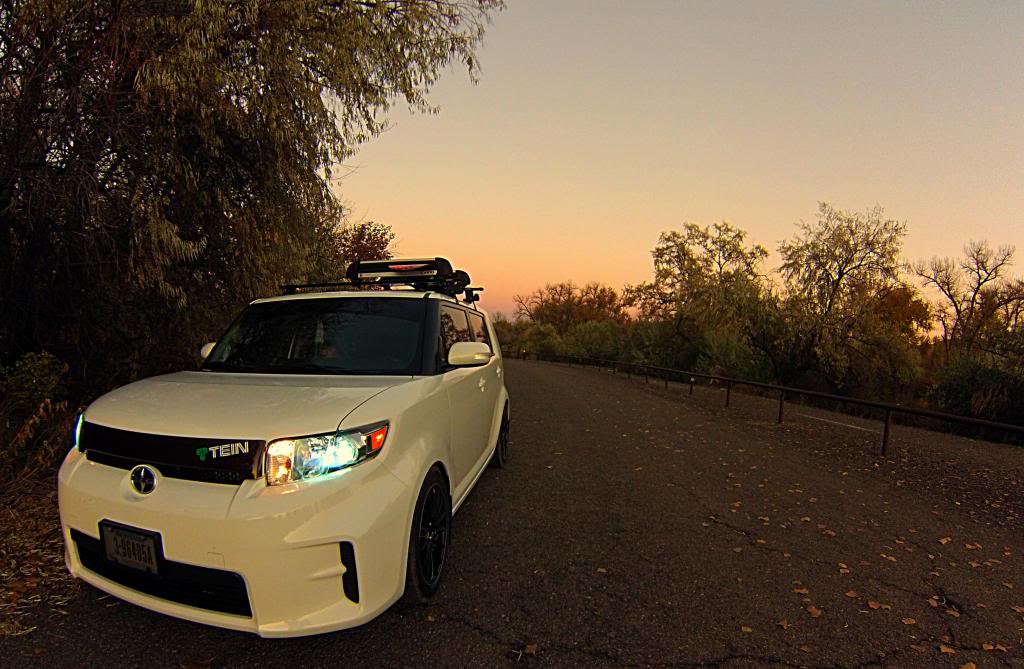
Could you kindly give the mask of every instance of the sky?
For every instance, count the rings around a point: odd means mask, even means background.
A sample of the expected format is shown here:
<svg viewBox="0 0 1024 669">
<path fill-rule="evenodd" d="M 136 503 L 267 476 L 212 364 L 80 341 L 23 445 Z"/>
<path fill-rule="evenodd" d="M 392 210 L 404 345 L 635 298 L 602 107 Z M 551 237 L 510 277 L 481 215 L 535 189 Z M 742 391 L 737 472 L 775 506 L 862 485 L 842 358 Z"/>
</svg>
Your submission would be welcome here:
<svg viewBox="0 0 1024 669">
<path fill-rule="evenodd" d="M 491 311 L 513 312 L 513 297 L 554 281 L 601 281 L 617 288 L 651 279 L 651 253 L 662 231 L 727 220 L 773 251 L 804 220 L 813 221 L 819 200 L 852 211 L 881 205 L 888 216 L 908 223 L 904 252 L 909 260 L 958 255 L 967 240 L 1016 245 L 1018 277 L 1024 269 L 1024 2 L 723 2 L 564 0 L 508 0 L 507 10 L 495 15 L 478 53 L 482 66 L 476 86 L 461 68 L 447 71 L 428 97 L 441 110 L 436 115 L 409 113 L 401 104 L 389 113 L 390 129 L 364 145 L 345 165 L 335 188 L 358 220 L 376 220 L 394 228 L 396 257 L 446 256 L 486 288 L 480 304 Z M 767 269 L 779 263 L 773 252 Z"/>
</svg>

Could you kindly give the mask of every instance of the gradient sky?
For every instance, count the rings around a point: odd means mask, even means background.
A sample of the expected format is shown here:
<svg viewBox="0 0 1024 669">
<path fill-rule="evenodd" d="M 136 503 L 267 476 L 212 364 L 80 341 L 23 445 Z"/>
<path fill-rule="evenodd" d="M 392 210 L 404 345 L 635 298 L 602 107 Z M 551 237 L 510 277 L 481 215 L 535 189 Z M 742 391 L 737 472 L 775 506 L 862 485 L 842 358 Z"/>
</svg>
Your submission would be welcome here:
<svg viewBox="0 0 1024 669">
<path fill-rule="evenodd" d="M 512 296 L 558 280 L 601 281 L 617 287 L 651 278 L 651 252 L 660 233 L 688 221 L 704 225 L 724 219 L 748 231 L 751 239 L 773 250 L 802 220 L 813 220 L 819 199 L 857 211 L 879 203 L 889 216 L 909 222 L 905 254 L 910 260 L 957 253 L 970 238 L 1017 245 L 1016 274 L 1024 273 L 1024 3 L 758 2 L 703 2 L 563 0 L 508 0 L 508 10 L 496 15 L 479 52 L 483 70 L 477 86 L 459 69 L 446 74 L 431 93 L 439 115 L 408 114 L 402 106 L 391 113 L 392 128 L 360 149 L 337 189 L 358 220 L 376 220 L 394 227 L 399 257 L 445 255 L 487 289 L 481 303 L 491 311 L 512 311 Z"/>
</svg>

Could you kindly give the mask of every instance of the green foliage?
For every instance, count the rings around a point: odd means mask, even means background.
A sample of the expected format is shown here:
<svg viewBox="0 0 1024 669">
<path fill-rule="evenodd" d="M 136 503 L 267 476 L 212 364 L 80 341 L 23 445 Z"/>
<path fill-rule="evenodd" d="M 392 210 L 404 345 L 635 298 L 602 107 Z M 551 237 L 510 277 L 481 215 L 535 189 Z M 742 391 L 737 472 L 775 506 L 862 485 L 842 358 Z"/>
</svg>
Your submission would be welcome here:
<svg viewBox="0 0 1024 669">
<path fill-rule="evenodd" d="M 42 468 L 50 472 L 67 449 L 62 439 L 67 433 L 71 412 L 64 398 L 67 391 L 66 380 L 67 366 L 47 352 L 23 354 L 10 368 L 0 368 L 0 482 L 8 483 L 11 478 Z"/>
<path fill-rule="evenodd" d="M 931 401 L 945 411 L 1003 422 L 1020 422 L 1024 417 L 1024 369 L 1009 370 L 990 366 L 967 357 L 957 360 L 942 370 L 939 379 L 932 392 Z"/>
<path fill-rule="evenodd" d="M 24 354 L 9 368 L 0 368 L 0 394 L 4 402 L 20 408 L 34 408 L 47 399 L 58 401 L 64 398 L 66 391 L 66 375 L 68 367 L 51 354 L 46 352 Z"/>
<path fill-rule="evenodd" d="M 465 2 L 282 0 L 200 1 L 25 0 L 0 6 L 0 250 L 0 350 L 8 363 L 20 353 L 46 348 L 70 363 L 75 382 L 94 391 L 137 377 L 190 363 L 196 346 L 218 333 L 238 306 L 284 282 L 332 275 L 347 242 L 365 241 L 380 249 L 381 230 L 368 228 L 366 239 L 335 242 L 345 217 L 331 187 L 331 168 L 382 129 L 386 112 L 397 100 L 427 112 L 426 92 L 452 62 L 476 72 L 475 50 L 490 12 L 500 6 L 500 0 Z"/>
<path fill-rule="evenodd" d="M 1018 423 L 1024 421 L 1024 284 L 1007 275 L 1014 249 L 972 242 L 961 261 L 937 260 L 917 268 L 918 275 L 941 294 L 937 303 L 930 303 L 908 280 L 900 254 L 907 225 L 887 218 L 878 206 L 865 212 L 846 212 L 822 202 L 815 222 L 800 224 L 795 236 L 781 244 L 783 290 L 779 290 L 759 267 L 766 255 L 764 247 L 746 242 L 746 233 L 725 222 L 705 227 L 690 224 L 662 234 L 653 252 L 654 276 L 651 282 L 627 287 L 616 309 L 600 311 L 581 309 L 581 292 L 570 282 L 550 285 L 526 298 L 518 297 L 520 321 L 504 323 L 510 341 L 535 353 L 607 358 L 764 381 L 874 399 L 929 404 L 950 411 Z M 937 315 L 944 332 L 935 343 L 931 331 Z"/>
<path fill-rule="evenodd" d="M 562 347 L 566 354 L 583 357 L 606 359 L 618 359 L 623 338 L 624 328 L 622 324 L 606 320 L 604 321 L 586 321 L 572 325 L 562 338 Z"/>
</svg>

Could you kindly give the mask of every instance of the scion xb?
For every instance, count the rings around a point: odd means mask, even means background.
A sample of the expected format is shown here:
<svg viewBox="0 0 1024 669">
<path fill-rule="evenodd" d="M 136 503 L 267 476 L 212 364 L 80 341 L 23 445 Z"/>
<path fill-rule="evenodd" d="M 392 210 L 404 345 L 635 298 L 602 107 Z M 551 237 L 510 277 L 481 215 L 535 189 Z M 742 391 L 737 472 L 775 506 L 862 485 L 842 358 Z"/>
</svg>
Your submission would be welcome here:
<svg viewBox="0 0 1024 669">
<path fill-rule="evenodd" d="M 451 519 L 489 463 L 499 468 L 509 461 L 509 398 L 503 380 L 503 363 L 494 329 L 466 275 L 442 258 L 354 263 L 341 283 L 285 287 L 285 294 L 251 302 L 217 342 L 203 347 L 201 368 L 140 380 L 101 396 L 78 417 L 74 445 L 58 473 L 59 499 L 68 568 L 73 575 L 121 599 L 171 616 L 271 637 L 307 635 L 361 625 L 403 598 L 421 602 L 437 591 L 449 560 Z"/>
</svg>

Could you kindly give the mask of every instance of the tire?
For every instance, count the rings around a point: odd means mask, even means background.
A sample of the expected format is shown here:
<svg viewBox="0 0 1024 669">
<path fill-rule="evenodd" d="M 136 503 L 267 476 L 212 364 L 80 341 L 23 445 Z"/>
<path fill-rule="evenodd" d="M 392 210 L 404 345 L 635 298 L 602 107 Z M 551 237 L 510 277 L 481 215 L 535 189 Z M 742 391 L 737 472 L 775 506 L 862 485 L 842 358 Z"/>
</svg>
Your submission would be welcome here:
<svg viewBox="0 0 1024 669">
<path fill-rule="evenodd" d="M 511 455 L 511 448 L 509 438 L 509 419 L 507 410 L 503 416 L 501 425 L 494 453 L 491 459 L 491 465 L 497 469 L 504 469 L 508 466 Z"/>
<path fill-rule="evenodd" d="M 451 498 L 447 481 L 436 465 L 428 472 L 417 498 L 410 535 L 405 591 L 403 598 L 405 602 L 415 604 L 424 603 L 435 594 L 439 587 L 447 565 L 451 539 Z"/>
</svg>

